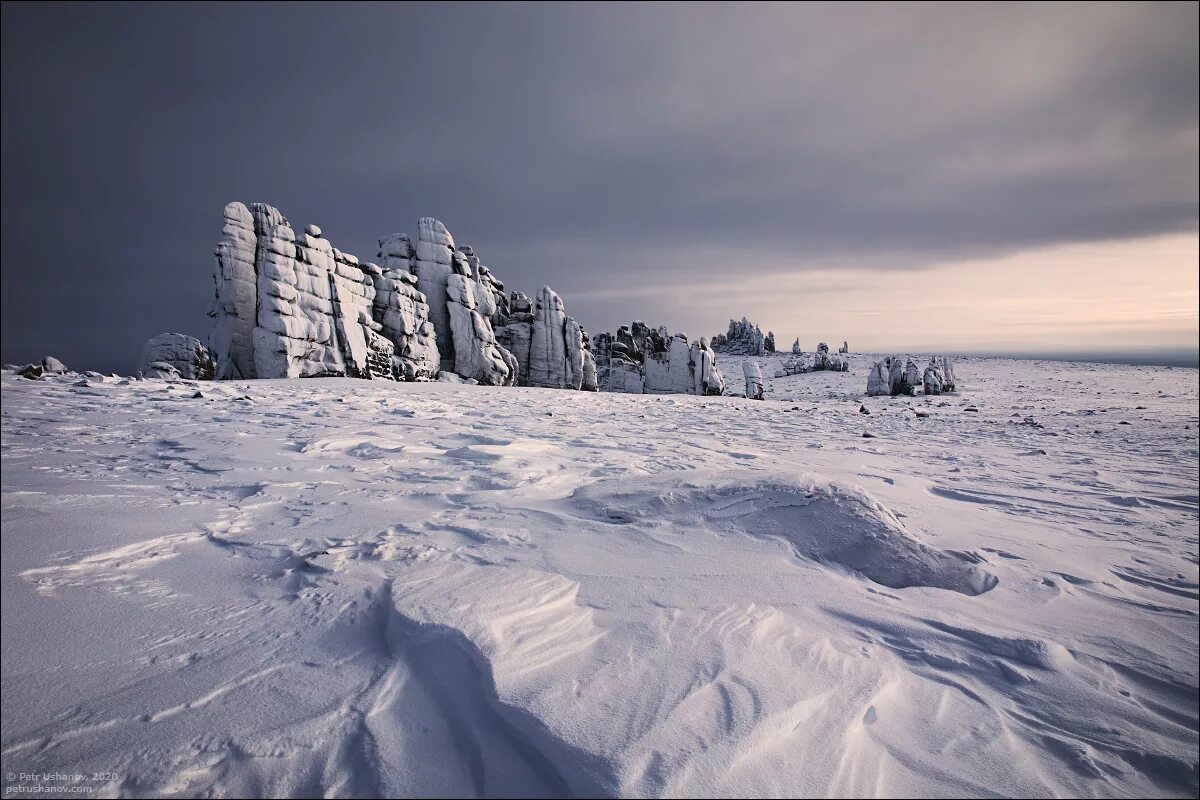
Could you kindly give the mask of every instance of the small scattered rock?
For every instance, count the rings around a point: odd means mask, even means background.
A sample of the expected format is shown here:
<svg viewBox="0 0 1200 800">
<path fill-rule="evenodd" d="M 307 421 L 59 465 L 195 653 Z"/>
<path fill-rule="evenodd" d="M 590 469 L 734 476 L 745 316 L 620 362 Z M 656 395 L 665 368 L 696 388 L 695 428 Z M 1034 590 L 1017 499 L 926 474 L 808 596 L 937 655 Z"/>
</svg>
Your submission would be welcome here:
<svg viewBox="0 0 1200 800">
<path fill-rule="evenodd" d="M 44 375 L 44 370 L 42 366 L 33 364 L 29 364 L 16 373 L 25 378 L 32 380 L 38 380 Z"/>
<path fill-rule="evenodd" d="M 860 404 L 859 413 L 862 414 L 869 414 L 871 413 L 864 404 Z"/>
<path fill-rule="evenodd" d="M 862 433 L 862 438 L 877 438 L 875 434 L 868 432 L 863 431 L 865 432 Z"/>
</svg>

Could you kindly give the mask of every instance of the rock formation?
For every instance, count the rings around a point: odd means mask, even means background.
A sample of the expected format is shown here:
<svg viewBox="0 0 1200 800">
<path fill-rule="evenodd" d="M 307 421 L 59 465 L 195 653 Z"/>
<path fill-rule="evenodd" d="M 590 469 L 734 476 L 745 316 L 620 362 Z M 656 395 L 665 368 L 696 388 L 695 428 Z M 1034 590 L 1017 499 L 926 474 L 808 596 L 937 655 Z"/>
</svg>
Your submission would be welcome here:
<svg viewBox="0 0 1200 800">
<path fill-rule="evenodd" d="M 924 372 L 923 379 L 924 390 L 926 395 L 935 395 L 955 391 L 955 381 L 952 362 L 949 358 L 941 356 L 933 356 Z"/>
<path fill-rule="evenodd" d="M 867 395 L 872 396 L 884 396 L 915 395 L 918 387 L 922 386 L 922 377 L 913 359 L 909 358 L 902 359 L 898 356 L 891 356 L 875 363 L 868 374 Z M 927 369 L 925 378 L 926 394 L 940 393 L 928 391 L 931 374 Z"/>
<path fill-rule="evenodd" d="M 815 371 L 825 370 L 836 371 L 848 371 L 849 367 L 849 362 L 838 355 L 830 355 L 828 343 L 822 342 L 818 344 L 814 359 L 812 370 Z"/>
<path fill-rule="evenodd" d="M 769 331 L 764 339 L 764 353 L 776 353 L 776 348 L 775 337 L 773 331 Z"/>
<path fill-rule="evenodd" d="M 766 351 L 765 339 L 759 327 L 751 323 L 744 317 L 740 321 L 730 320 L 727 332 L 714 337 L 711 344 L 715 352 L 732 355 L 739 355 L 762 356 Z"/>
<path fill-rule="evenodd" d="M 598 385 L 602 390 L 637 393 L 675 393 L 721 395 L 725 389 L 725 379 L 717 367 L 716 353 L 705 338 L 689 344 L 686 334 L 669 335 L 665 326 L 656 329 L 636 320 L 631 326 L 621 326 L 615 334 L 599 334 L 592 343 L 591 354 L 594 358 Z"/>
<path fill-rule="evenodd" d="M 434 329 L 435 339 L 440 355 L 440 365 L 442 369 L 453 371 L 455 363 L 454 340 L 451 327 L 447 285 L 453 269 L 454 240 L 442 222 L 430 217 L 422 217 L 418 222 L 418 241 L 416 247 L 416 258 L 411 268 L 418 280 L 417 288 L 426 296 L 429 312 L 429 319 Z"/>
<path fill-rule="evenodd" d="M 349 349 L 360 343 L 361 335 L 355 337 L 344 352 L 338 337 L 336 313 L 355 313 L 349 308 L 334 308 L 335 251 L 315 225 L 308 225 L 301 237 L 296 237 L 286 218 L 269 204 L 257 203 L 252 206 L 259 245 L 256 267 L 258 274 L 258 325 L 254 329 L 254 368 L 259 378 L 315 378 L 324 375 L 351 375 L 356 378 L 363 374 L 366 359 L 365 343 L 357 354 Z M 358 324 L 357 319 L 346 322 L 346 328 Z"/>
<path fill-rule="evenodd" d="M 565 311 L 561 300 L 548 286 L 539 293 L 539 319 L 528 296 L 518 292 L 506 296 L 504 284 L 482 263 L 471 246 L 458 247 L 444 224 L 428 216 L 419 220 L 416 247 L 407 235 L 396 233 L 379 239 L 379 266 L 334 248 L 312 224 L 299 237 L 286 218 L 270 205 L 232 203 L 225 207 L 223 235 L 215 251 L 215 300 L 209 312 L 214 321 L 211 338 L 218 378 L 273 378 L 339 376 L 408 380 L 453 379 L 495 385 L 522 383 L 560 388 L 597 389 L 598 377 L 587 334 Z"/>
<path fill-rule="evenodd" d="M 842 345 L 839 349 L 839 354 L 848 354 L 849 352 L 848 341 L 844 340 Z"/>
<path fill-rule="evenodd" d="M 799 338 L 797 338 L 794 342 L 791 349 L 792 354 L 798 356 L 803 354 L 802 351 Z"/>
<path fill-rule="evenodd" d="M 210 342 L 216 357 L 216 378 L 221 379 L 252 378 L 256 376 L 253 352 L 253 332 L 256 322 L 257 291 L 255 266 L 257 241 L 253 216 L 243 203 L 233 202 L 225 207 L 222 237 L 215 249 L 215 299 L 208 313 L 214 320 Z"/>
<path fill-rule="evenodd" d="M 746 385 L 745 394 L 746 398 L 760 400 L 764 399 L 764 391 L 762 374 L 759 365 L 755 362 L 747 360 L 743 362 L 742 367 Z"/>
<path fill-rule="evenodd" d="M 410 270 L 414 253 L 410 240 L 405 234 L 393 234 L 379 240 L 379 253 L 380 265 L 376 270 L 371 263 L 364 266 L 374 281 L 375 295 L 373 306 L 373 316 L 381 324 L 381 333 L 393 343 L 393 372 L 398 379 L 410 381 L 434 379 L 439 371 L 440 357 L 425 295 L 417 289 L 418 279 Z"/>
<path fill-rule="evenodd" d="M 454 372 L 465 379 L 473 379 L 484 385 L 515 385 L 519 367 L 514 356 L 498 344 L 490 321 L 481 314 L 475 291 L 477 285 L 470 274 L 463 274 L 460 270 L 470 270 L 464 259 L 455 265 L 455 272 L 448 277 L 446 286 L 448 315 L 454 346 Z"/>
<path fill-rule="evenodd" d="M 53 356 L 47 354 L 42 361 L 41 366 L 45 374 L 62 374 L 69 371 L 65 364 L 60 360 Z"/>
<path fill-rule="evenodd" d="M 579 326 L 567 316 L 561 298 L 547 286 L 538 292 L 534 315 L 529 358 L 529 386 L 580 388 L 582 381 L 582 338 Z M 575 383 L 577 369 L 579 382 Z"/>
<path fill-rule="evenodd" d="M 799 374 L 806 373 L 810 370 L 801 357 L 794 355 L 786 360 L 782 367 L 776 370 L 775 377 L 782 377 Z"/>
<path fill-rule="evenodd" d="M 163 372 L 163 366 L 172 368 L 181 378 L 195 380 L 213 380 L 216 375 L 217 364 L 214 353 L 198 339 L 184 334 L 176 333 L 163 333 L 148 340 L 144 345 L 139 362 L 138 371 L 147 376 L 153 371 Z"/>
<path fill-rule="evenodd" d="M 866 392 L 868 396 L 891 396 L 890 369 L 890 358 L 875 362 L 868 374 L 868 380 Z"/>
</svg>

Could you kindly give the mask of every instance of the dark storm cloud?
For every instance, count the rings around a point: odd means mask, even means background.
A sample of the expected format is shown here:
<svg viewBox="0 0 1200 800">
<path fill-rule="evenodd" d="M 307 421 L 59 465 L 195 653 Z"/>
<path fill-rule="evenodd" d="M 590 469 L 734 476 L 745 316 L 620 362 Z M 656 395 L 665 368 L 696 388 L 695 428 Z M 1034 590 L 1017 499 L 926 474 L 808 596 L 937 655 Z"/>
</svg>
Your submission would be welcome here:
<svg viewBox="0 0 1200 800">
<path fill-rule="evenodd" d="M 336 246 L 370 259 L 379 234 L 414 230 L 420 214 L 442 218 L 515 288 L 554 284 L 586 327 L 609 328 L 630 314 L 619 300 L 571 302 L 571 293 L 705 278 L 751 270 L 841 266 L 899 269 L 1053 243 L 1191 230 L 1197 225 L 1197 5 L 645 6 L 450 5 L 64 6 L 6 4 L 3 9 L 3 358 L 22 361 L 51 351 L 75 365 L 130 369 L 143 338 L 168 329 L 205 334 L 211 260 L 224 202 L 267 200 L 299 224 L 317 222 Z M 637 302 L 670 309 L 673 297 L 666 292 Z"/>
</svg>

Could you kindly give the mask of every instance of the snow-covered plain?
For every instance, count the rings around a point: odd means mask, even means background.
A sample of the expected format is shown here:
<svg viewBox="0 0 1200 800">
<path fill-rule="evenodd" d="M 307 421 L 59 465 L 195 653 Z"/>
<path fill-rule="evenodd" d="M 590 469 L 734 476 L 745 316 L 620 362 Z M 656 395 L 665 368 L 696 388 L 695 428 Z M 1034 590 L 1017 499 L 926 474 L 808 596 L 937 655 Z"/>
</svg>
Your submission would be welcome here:
<svg viewBox="0 0 1200 800">
<path fill-rule="evenodd" d="M 958 395 L 863 399 L 871 356 L 854 354 L 851 373 L 820 372 L 767 381 L 766 400 L 331 380 L 191 384 L 3 375 L 2 739 L 6 794 L 26 773 L 80 773 L 103 795 L 505 795 L 1196 796 L 1198 789 L 1198 383 L 1196 370 L 969 358 L 957 361 Z"/>
</svg>

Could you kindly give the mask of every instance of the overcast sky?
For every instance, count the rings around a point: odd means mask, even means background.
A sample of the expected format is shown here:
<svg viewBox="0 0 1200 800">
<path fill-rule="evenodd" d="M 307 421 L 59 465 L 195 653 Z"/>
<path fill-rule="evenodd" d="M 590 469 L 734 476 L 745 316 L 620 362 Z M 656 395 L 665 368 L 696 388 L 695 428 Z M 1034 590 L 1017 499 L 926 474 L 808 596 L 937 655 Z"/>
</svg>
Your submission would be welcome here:
<svg viewBox="0 0 1200 800">
<path fill-rule="evenodd" d="M 856 349 L 1106 349 L 1197 346 L 1198 170 L 1197 5 L 681 5 L 112 5 L 3 5 L 3 360 L 24 362 L 52 352 L 74 367 L 133 370 L 143 339 L 167 330 L 207 337 L 213 257 L 225 202 L 270 201 L 298 226 L 314 221 L 337 247 L 372 261 L 382 234 L 415 231 L 417 216 L 436 215 L 511 287 L 531 293 L 549 283 L 588 330 L 610 330 L 637 317 L 697 336 L 721 332 L 731 316 L 747 315 L 786 342 L 849 339 Z"/>
</svg>

